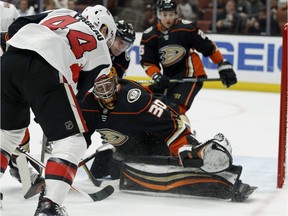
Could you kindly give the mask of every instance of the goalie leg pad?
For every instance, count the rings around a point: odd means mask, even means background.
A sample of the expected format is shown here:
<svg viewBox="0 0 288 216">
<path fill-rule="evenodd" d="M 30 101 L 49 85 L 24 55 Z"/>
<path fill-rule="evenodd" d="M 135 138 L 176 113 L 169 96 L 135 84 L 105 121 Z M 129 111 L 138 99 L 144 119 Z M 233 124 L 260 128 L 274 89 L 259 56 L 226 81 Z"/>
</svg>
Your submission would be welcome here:
<svg viewBox="0 0 288 216">
<path fill-rule="evenodd" d="M 123 163 L 119 187 L 121 191 L 131 192 L 143 194 L 162 195 L 160 194 L 173 195 L 177 194 L 180 195 L 197 196 L 224 199 L 234 199 L 235 195 L 235 186 L 241 174 L 242 168 L 241 166 L 233 166 L 227 171 L 217 174 L 208 174 L 196 168 L 183 168 L 178 166 L 164 165 L 151 165 L 140 163 Z"/>
</svg>

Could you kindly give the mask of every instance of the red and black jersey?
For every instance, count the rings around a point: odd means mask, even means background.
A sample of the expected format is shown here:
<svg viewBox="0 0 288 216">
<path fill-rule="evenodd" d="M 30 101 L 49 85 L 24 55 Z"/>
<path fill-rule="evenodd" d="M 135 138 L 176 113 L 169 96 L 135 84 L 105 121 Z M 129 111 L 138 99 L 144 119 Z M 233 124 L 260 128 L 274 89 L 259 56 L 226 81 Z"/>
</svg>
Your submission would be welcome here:
<svg viewBox="0 0 288 216">
<path fill-rule="evenodd" d="M 151 134 L 167 145 L 165 148 L 168 150 L 167 146 L 169 147 L 171 153 L 177 155 L 178 149 L 181 146 L 188 143 L 185 137 L 191 132 L 183 123 L 173 109 L 168 106 L 163 102 L 154 96 L 150 94 L 141 86 L 134 82 L 122 79 L 119 79 L 120 87 L 117 94 L 117 98 L 114 109 L 107 109 L 92 93 L 87 95 L 84 101 L 80 106 L 89 131 L 89 132 L 84 135 L 89 145 L 91 142 L 91 136 L 96 130 L 111 144 L 115 146 L 117 150 L 124 154 L 150 154 L 144 151 L 141 153 L 143 148 L 150 143 L 139 143 L 139 139 Z"/>
<path fill-rule="evenodd" d="M 116 69 L 118 77 L 122 79 L 125 74 L 125 73 L 128 68 L 130 63 L 130 59 L 129 55 L 127 51 L 123 52 L 118 56 L 114 56 L 113 54 L 111 54 L 112 66 Z"/>
<path fill-rule="evenodd" d="M 214 63 L 218 63 L 223 60 L 223 58 L 217 47 L 193 22 L 185 20 L 176 20 L 175 24 L 167 31 L 161 31 L 161 27 L 160 23 L 147 29 L 142 35 L 141 44 L 141 63 L 147 74 L 151 77 L 156 72 L 160 72 L 160 65 L 162 66 L 164 74 L 171 78 L 196 77 L 206 75 L 204 69 L 203 65 L 199 56 L 195 51 L 202 53 L 205 57 L 209 56 Z"/>
</svg>

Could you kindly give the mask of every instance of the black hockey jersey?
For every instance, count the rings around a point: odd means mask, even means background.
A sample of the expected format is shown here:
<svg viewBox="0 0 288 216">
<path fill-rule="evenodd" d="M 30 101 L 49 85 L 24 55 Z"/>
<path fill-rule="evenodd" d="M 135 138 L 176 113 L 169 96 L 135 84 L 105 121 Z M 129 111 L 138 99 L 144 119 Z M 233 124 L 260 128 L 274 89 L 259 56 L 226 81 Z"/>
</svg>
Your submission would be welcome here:
<svg viewBox="0 0 288 216">
<path fill-rule="evenodd" d="M 91 142 L 91 136 L 96 130 L 111 144 L 116 148 L 118 152 L 125 154 L 149 155 L 154 154 L 149 151 L 156 146 L 144 146 L 147 145 L 158 145 L 155 143 L 144 143 L 139 141 L 147 136 L 152 135 L 163 142 L 159 145 L 166 145 L 159 148 L 168 150 L 167 145 L 173 154 L 177 155 L 178 149 L 181 146 L 188 143 L 185 138 L 181 139 L 180 137 L 185 136 L 190 133 L 190 131 L 179 118 L 175 111 L 160 100 L 147 92 L 144 88 L 135 82 L 122 79 L 119 79 L 120 86 L 114 110 L 109 110 L 102 104 L 100 100 L 96 99 L 92 93 L 86 96 L 85 100 L 80 106 L 89 131 L 89 132 L 84 135 L 89 145 Z"/>
<path fill-rule="evenodd" d="M 218 63 L 224 59 L 216 46 L 193 22 L 185 20 L 176 20 L 175 24 L 167 31 L 162 32 L 160 23 L 147 29 L 142 35 L 141 44 L 141 63 L 147 74 L 151 77 L 156 72 L 160 72 L 160 64 L 163 69 L 163 73 L 169 77 L 177 79 L 185 77 L 200 76 L 206 75 L 203 65 L 199 56 L 195 51 L 202 53 L 205 57 L 209 56 L 214 63 Z"/>
<path fill-rule="evenodd" d="M 111 54 L 112 66 L 116 69 L 118 77 L 122 79 L 125 74 L 125 73 L 128 68 L 130 63 L 130 59 L 129 55 L 127 51 L 126 51 L 117 56 L 113 56 L 115 55 Z"/>
</svg>

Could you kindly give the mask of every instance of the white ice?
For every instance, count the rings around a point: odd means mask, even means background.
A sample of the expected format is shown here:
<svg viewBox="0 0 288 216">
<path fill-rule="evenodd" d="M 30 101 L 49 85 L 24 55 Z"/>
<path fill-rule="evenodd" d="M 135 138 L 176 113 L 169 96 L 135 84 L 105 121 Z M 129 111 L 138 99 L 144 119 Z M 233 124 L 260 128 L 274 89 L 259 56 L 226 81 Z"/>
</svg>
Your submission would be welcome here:
<svg viewBox="0 0 288 216">
<path fill-rule="evenodd" d="M 244 203 L 236 203 L 229 201 L 195 197 L 164 197 L 140 195 L 121 192 L 116 188 L 114 193 L 108 198 L 99 202 L 92 202 L 71 190 L 64 203 L 70 216 L 116 216 L 149 216 L 190 216 L 194 215 L 207 216 L 288 216 L 287 182 L 283 189 L 277 189 L 276 185 L 277 179 L 277 160 L 278 150 L 280 98 L 279 94 L 273 93 L 245 92 L 241 91 L 203 89 L 196 98 L 192 107 L 188 112 L 192 128 L 196 130 L 198 139 L 204 141 L 211 138 L 218 132 L 224 133 L 231 143 L 233 148 L 234 164 L 243 166 L 242 181 L 259 188 Z M 7 170 L 2 179 L 1 183 L 2 191 L 4 195 L 3 206 L 1 210 L 1 216 L 33 216 L 37 204 L 38 196 L 28 199 L 23 198 L 21 185 L 16 180 L 12 178 Z M 32 122 L 30 126 L 31 133 L 32 153 L 36 158 L 40 159 L 40 152 L 42 133 L 38 125 Z M 86 190 L 89 181 L 82 169 L 80 169 L 75 180 L 76 185 L 86 184 Z M 85 155 L 90 155 L 99 144 L 99 138 L 96 134 L 94 138 L 94 143 Z M 89 189 L 97 190 L 90 183 Z"/>
</svg>

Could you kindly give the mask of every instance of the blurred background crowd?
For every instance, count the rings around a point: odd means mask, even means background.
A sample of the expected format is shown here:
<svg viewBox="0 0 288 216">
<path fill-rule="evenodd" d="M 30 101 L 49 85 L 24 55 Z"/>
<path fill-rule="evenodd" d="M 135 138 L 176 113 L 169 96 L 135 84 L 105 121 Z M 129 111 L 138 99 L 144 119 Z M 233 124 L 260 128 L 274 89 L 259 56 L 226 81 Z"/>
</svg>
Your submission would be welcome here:
<svg viewBox="0 0 288 216">
<path fill-rule="evenodd" d="M 207 33 L 235 34 L 262 35 L 271 35 L 280 36 L 283 30 L 283 26 L 287 21 L 287 0 L 176 0 L 177 4 L 178 16 L 184 19 L 190 20 L 197 23 L 202 30 Z M 157 22 L 157 17 L 156 10 L 157 0 L 3 0 L 15 5 L 22 16 L 35 14 L 47 10 L 59 8 L 69 8 L 81 12 L 86 6 L 92 5 L 101 4 L 108 8 L 113 15 L 116 21 L 122 19 L 132 23 L 137 32 L 142 32 L 149 27 Z"/>
</svg>

